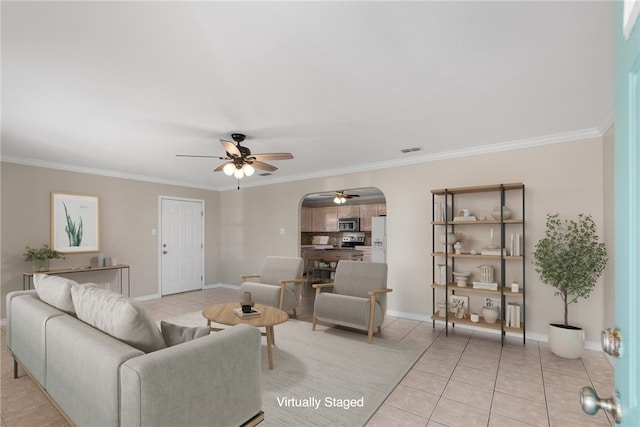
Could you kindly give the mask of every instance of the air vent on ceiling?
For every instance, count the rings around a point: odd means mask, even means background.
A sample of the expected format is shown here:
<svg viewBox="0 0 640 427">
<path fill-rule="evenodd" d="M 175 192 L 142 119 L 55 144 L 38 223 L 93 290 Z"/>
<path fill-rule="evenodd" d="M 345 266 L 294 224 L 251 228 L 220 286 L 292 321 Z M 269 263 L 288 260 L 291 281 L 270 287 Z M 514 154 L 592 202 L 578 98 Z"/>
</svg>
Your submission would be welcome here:
<svg viewBox="0 0 640 427">
<path fill-rule="evenodd" d="M 424 149 L 421 147 L 409 147 L 411 148 L 406 148 L 399 150 L 403 153 L 409 153 L 418 151 L 422 151 Z"/>
<path fill-rule="evenodd" d="M 264 173 L 260 173 L 259 176 L 271 176 L 272 174 L 273 173 L 266 172 Z"/>
</svg>

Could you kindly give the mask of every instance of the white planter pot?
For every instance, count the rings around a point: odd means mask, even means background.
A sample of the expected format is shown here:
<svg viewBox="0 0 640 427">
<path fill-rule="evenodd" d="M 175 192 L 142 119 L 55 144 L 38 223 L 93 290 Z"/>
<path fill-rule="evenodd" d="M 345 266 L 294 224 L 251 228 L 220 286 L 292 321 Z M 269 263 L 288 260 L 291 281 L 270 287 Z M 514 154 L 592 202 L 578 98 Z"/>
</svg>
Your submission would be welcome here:
<svg viewBox="0 0 640 427">
<path fill-rule="evenodd" d="M 580 357 L 584 348 L 585 338 L 584 329 L 572 326 L 566 327 L 560 324 L 549 324 L 549 345 L 552 353 L 560 357 L 571 359 L 576 359 Z"/>
</svg>

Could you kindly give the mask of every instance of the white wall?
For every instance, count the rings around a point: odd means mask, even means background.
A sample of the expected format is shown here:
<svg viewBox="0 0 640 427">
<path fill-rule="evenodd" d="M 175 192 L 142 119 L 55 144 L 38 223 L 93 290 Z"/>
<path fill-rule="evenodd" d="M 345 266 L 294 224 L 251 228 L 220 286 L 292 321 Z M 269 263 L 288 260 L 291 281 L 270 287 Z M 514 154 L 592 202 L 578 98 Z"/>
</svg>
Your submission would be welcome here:
<svg viewBox="0 0 640 427">
<path fill-rule="evenodd" d="M 553 287 L 541 284 L 533 268 L 530 257 L 534 244 L 543 236 L 546 214 L 552 212 L 574 216 L 581 212 L 593 215 L 602 237 L 604 228 L 603 195 L 603 143 L 601 137 L 585 140 L 481 155 L 323 178 L 222 192 L 220 196 L 221 246 L 220 257 L 222 283 L 239 284 L 239 275 L 258 271 L 265 255 L 294 255 L 298 253 L 300 217 L 299 206 L 303 197 L 308 193 L 371 186 L 382 189 L 387 201 L 389 286 L 395 290 L 389 295 L 389 310 L 412 317 L 426 319 L 431 309 L 431 225 L 431 189 L 446 188 L 514 182 L 523 182 L 526 186 L 527 314 L 527 332 L 546 334 L 548 323 L 562 319 L 561 299 L 553 296 Z M 586 328 L 588 341 L 597 341 L 603 322 L 603 286 L 601 280 L 590 298 L 570 307 L 570 321 Z M 279 234 L 279 228 L 285 228 L 286 235 Z"/>
<path fill-rule="evenodd" d="M 150 233 L 151 228 L 157 227 L 157 196 L 166 195 L 206 199 L 206 283 L 239 284 L 240 275 L 259 271 L 265 255 L 295 255 L 299 253 L 300 204 L 307 193 L 373 186 L 384 192 L 387 203 L 389 286 L 395 290 L 389 296 L 389 310 L 411 317 L 426 319 L 431 309 L 431 189 L 515 182 L 526 184 L 527 333 L 546 334 L 547 323 L 562 319 L 561 299 L 553 296 L 553 288 L 540 283 L 531 263 L 531 252 L 536 241 L 543 235 L 546 213 L 554 212 L 573 217 L 580 212 L 592 214 L 601 235 L 611 229 L 612 216 L 604 213 L 606 188 L 612 184 L 613 166 L 602 160 L 610 148 L 612 136 L 608 134 L 606 151 L 602 138 L 597 138 L 377 170 L 273 185 L 218 192 L 192 189 L 2 163 L 2 299 L 9 291 L 21 288 L 22 272 L 31 268 L 21 259 L 24 246 L 49 242 L 49 192 L 58 191 L 100 195 L 103 203 L 103 252 L 132 265 L 132 296 L 154 295 L 157 291 L 157 241 Z M 606 310 L 611 310 L 610 289 L 605 292 L 602 278 L 590 299 L 571 306 L 569 315 L 572 322 L 586 327 L 588 341 L 598 341 Z M 52 268 L 87 263 L 88 255 L 74 255 L 72 260 L 56 261 Z M 605 236 L 610 252 L 612 238 Z M 607 275 L 614 265 L 610 262 Z"/>
<path fill-rule="evenodd" d="M 2 219 L 1 229 L 2 257 L 1 263 L 2 309 L 6 294 L 11 291 L 22 289 L 22 272 L 33 271 L 33 265 L 24 261 L 22 255 L 26 245 L 37 247 L 50 242 L 50 192 L 60 192 L 95 195 L 100 196 L 101 251 L 108 257 L 116 257 L 120 263 L 131 265 L 131 296 L 157 295 L 159 282 L 158 275 L 158 236 L 151 233 L 152 228 L 158 229 L 158 196 L 162 195 L 205 200 L 205 283 L 218 283 L 218 193 L 210 191 L 43 168 L 19 165 L 3 162 L 1 171 Z M 96 253 L 82 254 L 69 254 L 66 260 L 52 260 L 49 268 L 56 269 L 89 264 Z M 69 276 L 73 280 L 120 284 L 115 272 L 103 273 L 75 273 Z M 1 311 L 0 318 L 5 318 Z"/>
</svg>

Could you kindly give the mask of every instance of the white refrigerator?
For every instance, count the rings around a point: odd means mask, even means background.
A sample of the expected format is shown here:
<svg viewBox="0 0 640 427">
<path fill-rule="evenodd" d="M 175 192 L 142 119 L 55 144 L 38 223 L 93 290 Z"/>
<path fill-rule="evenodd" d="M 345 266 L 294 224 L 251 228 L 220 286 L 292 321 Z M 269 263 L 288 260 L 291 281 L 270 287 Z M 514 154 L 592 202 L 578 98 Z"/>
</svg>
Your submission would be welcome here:
<svg viewBox="0 0 640 427">
<path fill-rule="evenodd" d="M 373 262 L 379 262 L 386 263 L 386 251 L 387 247 L 386 238 L 386 216 L 378 216 L 376 217 L 372 217 L 371 228 L 372 254 L 371 258 Z"/>
</svg>

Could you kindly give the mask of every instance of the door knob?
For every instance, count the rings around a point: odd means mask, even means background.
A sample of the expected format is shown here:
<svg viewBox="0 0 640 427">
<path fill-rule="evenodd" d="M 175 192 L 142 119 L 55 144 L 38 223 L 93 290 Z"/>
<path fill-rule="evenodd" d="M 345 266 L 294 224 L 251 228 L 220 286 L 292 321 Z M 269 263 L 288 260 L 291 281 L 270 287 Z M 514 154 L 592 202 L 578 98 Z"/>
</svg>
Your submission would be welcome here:
<svg viewBox="0 0 640 427">
<path fill-rule="evenodd" d="M 583 387 L 580 396 L 580 400 L 583 411 L 589 415 L 595 415 L 600 408 L 611 414 L 617 424 L 621 422 L 622 414 L 622 410 L 617 390 L 612 398 L 604 399 L 599 398 L 596 392 L 590 387 Z"/>
<path fill-rule="evenodd" d="M 617 328 L 609 328 L 601 331 L 601 343 L 603 351 L 611 356 L 617 358 L 620 356 L 621 344 L 621 340 L 622 338 L 620 330 Z"/>
<path fill-rule="evenodd" d="M 167 254 L 168 253 L 165 249 L 163 252 L 163 254 Z"/>
</svg>

